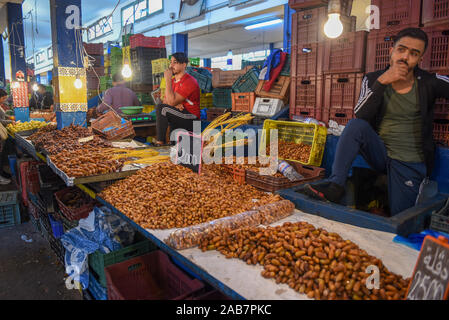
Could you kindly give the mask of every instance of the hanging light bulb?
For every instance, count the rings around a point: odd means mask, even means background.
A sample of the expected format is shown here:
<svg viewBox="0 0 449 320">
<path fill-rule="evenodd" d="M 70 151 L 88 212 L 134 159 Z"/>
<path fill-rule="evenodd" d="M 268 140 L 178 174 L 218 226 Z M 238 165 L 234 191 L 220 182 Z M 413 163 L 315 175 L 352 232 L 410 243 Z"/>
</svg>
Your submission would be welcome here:
<svg viewBox="0 0 449 320">
<path fill-rule="evenodd" d="M 130 78 L 132 75 L 132 71 L 130 67 L 129 63 L 125 62 L 125 63 L 122 69 L 122 74 L 124 78 Z"/>
<path fill-rule="evenodd" d="M 81 89 L 83 84 L 79 77 L 80 76 L 77 76 L 75 81 L 74 84 L 75 88 L 77 89 Z"/>
<path fill-rule="evenodd" d="M 32 88 L 34 92 L 35 91 L 38 91 L 38 85 L 35 83 Z"/>
<path fill-rule="evenodd" d="M 324 32 L 326 36 L 333 39 L 339 37 L 343 32 L 343 25 L 340 20 L 340 16 L 341 10 L 340 0 L 331 0 L 329 1 L 328 10 L 328 21 L 325 23 L 324 28 Z"/>
</svg>

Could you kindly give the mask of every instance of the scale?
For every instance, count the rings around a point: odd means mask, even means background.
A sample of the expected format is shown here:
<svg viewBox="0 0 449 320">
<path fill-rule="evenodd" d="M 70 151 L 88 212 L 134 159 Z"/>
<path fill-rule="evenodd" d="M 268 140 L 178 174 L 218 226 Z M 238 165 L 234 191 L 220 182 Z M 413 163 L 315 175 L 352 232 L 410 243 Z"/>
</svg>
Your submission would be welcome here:
<svg viewBox="0 0 449 320">
<path fill-rule="evenodd" d="M 132 122 L 133 123 L 138 124 L 151 123 L 155 122 L 149 113 L 141 113 L 132 115 L 121 114 L 121 118 L 122 117 L 127 120 Z"/>
</svg>

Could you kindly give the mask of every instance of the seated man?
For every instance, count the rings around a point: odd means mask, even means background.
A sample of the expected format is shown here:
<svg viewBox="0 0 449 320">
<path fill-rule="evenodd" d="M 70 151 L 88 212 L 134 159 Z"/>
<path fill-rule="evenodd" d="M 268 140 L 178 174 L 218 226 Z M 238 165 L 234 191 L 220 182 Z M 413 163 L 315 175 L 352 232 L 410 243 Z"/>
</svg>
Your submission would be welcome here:
<svg viewBox="0 0 449 320">
<path fill-rule="evenodd" d="M 348 123 L 339 140 L 329 181 L 311 186 L 305 184 L 305 193 L 316 198 L 338 203 L 344 195 L 347 176 L 354 158 L 360 153 L 373 170 L 388 175 L 388 191 L 391 215 L 397 214 L 415 205 L 423 180 L 431 175 L 434 163 L 435 145 L 433 138 L 433 111 L 435 100 L 439 98 L 449 98 L 449 78 L 422 70 L 418 66 L 422 59 L 428 44 L 428 38 L 425 32 L 417 28 L 407 28 L 398 33 L 394 42 L 394 47 L 390 49 L 390 66 L 384 70 L 368 73 L 363 80 L 359 100 L 354 110 L 356 118 Z"/>
<path fill-rule="evenodd" d="M 157 137 L 156 146 L 166 145 L 166 132 L 169 124 L 172 131 L 179 129 L 184 129 L 188 131 L 193 131 L 193 122 L 200 119 L 200 90 L 196 79 L 186 73 L 186 68 L 189 61 L 184 53 L 174 53 L 171 59 L 170 66 L 164 73 L 166 83 L 165 96 L 163 99 L 163 103 L 156 106 L 156 117 Z"/>
<path fill-rule="evenodd" d="M 125 81 L 120 73 L 115 73 L 112 78 L 113 83 L 113 87 L 107 90 L 104 95 L 103 101 L 96 109 L 96 113 L 100 114 L 110 110 L 111 108 L 120 114 L 121 113 L 120 108 L 127 106 L 141 106 L 136 94 L 130 89 L 125 86 Z"/>
</svg>

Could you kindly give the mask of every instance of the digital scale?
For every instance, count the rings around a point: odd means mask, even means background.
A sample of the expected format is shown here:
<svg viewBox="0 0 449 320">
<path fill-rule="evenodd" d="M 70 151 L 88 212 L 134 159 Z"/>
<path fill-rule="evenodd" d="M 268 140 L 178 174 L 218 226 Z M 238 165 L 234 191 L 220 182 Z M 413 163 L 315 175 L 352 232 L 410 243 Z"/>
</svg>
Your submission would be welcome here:
<svg viewBox="0 0 449 320">
<path fill-rule="evenodd" d="M 134 124 L 139 124 L 150 123 L 155 122 L 150 114 L 146 113 L 142 113 L 138 114 L 132 115 L 121 114 L 122 117 L 127 120 L 132 122 Z"/>
</svg>

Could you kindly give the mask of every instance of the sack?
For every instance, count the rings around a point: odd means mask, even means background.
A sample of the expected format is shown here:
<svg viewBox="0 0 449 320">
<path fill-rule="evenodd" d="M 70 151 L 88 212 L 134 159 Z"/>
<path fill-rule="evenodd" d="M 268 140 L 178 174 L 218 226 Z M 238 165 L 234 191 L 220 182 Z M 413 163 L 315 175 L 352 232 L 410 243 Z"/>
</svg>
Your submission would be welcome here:
<svg viewBox="0 0 449 320">
<path fill-rule="evenodd" d="M 8 137 L 8 133 L 7 129 L 3 126 L 4 125 L 0 123 L 0 136 L 2 140 L 6 140 Z"/>
</svg>

